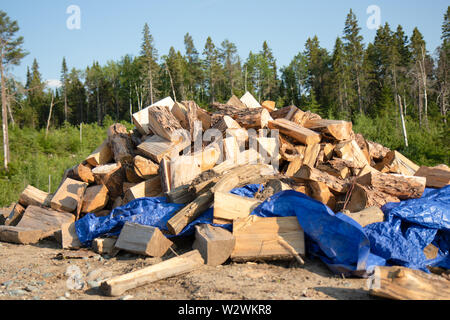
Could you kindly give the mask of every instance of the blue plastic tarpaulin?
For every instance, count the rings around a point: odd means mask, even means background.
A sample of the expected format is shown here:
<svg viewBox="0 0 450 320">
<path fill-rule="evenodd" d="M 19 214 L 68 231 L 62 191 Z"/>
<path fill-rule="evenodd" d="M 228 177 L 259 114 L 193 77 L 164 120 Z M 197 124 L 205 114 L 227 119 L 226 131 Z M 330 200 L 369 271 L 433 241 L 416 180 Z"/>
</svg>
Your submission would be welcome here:
<svg viewBox="0 0 450 320">
<path fill-rule="evenodd" d="M 450 243 L 450 185 L 441 189 L 428 189 L 420 199 L 411 199 L 396 203 L 388 203 L 382 208 L 386 218 L 384 222 L 372 224 L 363 228 L 356 221 L 341 213 L 334 214 L 327 206 L 301 193 L 290 190 L 278 193 L 268 199 L 255 209 L 252 214 L 264 217 L 296 216 L 305 233 L 307 253 L 319 257 L 333 271 L 340 274 L 364 276 L 376 265 L 400 265 L 427 271 L 426 266 L 437 266 L 448 268 L 450 263 L 449 255 Z M 126 221 L 157 227 L 167 231 L 166 222 L 184 205 L 168 203 L 165 198 L 141 198 L 133 201 L 125 206 L 114 209 L 108 217 L 97 217 L 93 214 L 89 214 L 76 222 L 76 232 L 82 244 L 88 247 L 93 239 L 106 235 L 118 235 Z M 195 224 L 212 224 L 213 209 L 209 208 L 197 219 L 188 225 L 178 236 L 185 236 L 193 233 Z M 236 189 L 231 192 L 251 198 L 260 186 L 250 185 L 243 188 Z M 432 260 L 427 260 L 423 252 L 424 248 L 431 243 L 439 249 L 438 256 Z M 215 225 L 230 229 L 232 225 Z"/>
</svg>

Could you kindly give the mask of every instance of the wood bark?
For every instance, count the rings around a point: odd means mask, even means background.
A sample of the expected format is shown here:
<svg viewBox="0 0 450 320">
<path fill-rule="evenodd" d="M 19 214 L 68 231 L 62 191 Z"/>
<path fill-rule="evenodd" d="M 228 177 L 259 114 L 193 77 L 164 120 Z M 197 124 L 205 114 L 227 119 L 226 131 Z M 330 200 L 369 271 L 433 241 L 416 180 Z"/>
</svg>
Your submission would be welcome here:
<svg viewBox="0 0 450 320">
<path fill-rule="evenodd" d="M 282 119 L 278 119 L 273 121 L 269 121 L 268 125 L 269 129 L 277 129 L 281 133 L 289 136 L 299 142 L 307 145 L 311 144 L 315 144 L 319 143 L 321 139 L 319 134 L 311 130 L 302 127 L 290 121 Z"/>
</svg>

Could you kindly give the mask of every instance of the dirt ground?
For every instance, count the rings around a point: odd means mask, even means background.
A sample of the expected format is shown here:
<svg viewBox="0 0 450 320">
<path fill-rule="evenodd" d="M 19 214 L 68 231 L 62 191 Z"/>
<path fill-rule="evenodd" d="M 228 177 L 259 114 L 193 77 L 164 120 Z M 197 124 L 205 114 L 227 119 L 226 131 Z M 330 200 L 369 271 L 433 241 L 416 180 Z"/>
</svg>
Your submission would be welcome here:
<svg viewBox="0 0 450 320">
<path fill-rule="evenodd" d="M 112 257 L 105 255 L 101 256 L 91 251 L 79 251 L 61 250 L 57 241 L 46 239 L 35 245 L 19 245 L 0 242 L 0 300 L 174 300 L 365 300 L 376 299 L 367 293 L 366 279 L 348 279 L 335 275 L 319 260 L 305 258 L 305 265 L 301 266 L 295 261 L 258 262 L 238 263 L 229 262 L 219 267 L 204 266 L 190 273 L 159 281 L 142 287 L 127 291 L 122 297 L 104 297 L 97 287 L 103 279 L 133 271 L 175 256 L 174 252 L 169 252 L 162 258 L 145 257 L 124 252 Z M 70 270 L 78 269 L 83 287 L 75 290 Z M 176 242 L 174 250 L 178 255 L 186 252 L 189 248 Z"/>
</svg>

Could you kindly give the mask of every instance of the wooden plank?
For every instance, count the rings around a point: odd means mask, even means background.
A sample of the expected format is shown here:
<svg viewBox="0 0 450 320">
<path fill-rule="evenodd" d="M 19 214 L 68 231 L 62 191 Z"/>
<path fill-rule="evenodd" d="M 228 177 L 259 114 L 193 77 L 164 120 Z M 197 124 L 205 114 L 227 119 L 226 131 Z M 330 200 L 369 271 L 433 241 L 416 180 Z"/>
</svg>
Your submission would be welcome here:
<svg viewBox="0 0 450 320">
<path fill-rule="evenodd" d="M 181 139 L 178 141 L 171 142 L 163 138 L 156 135 L 152 135 L 154 136 L 147 137 L 144 142 L 137 146 L 137 150 L 141 152 L 145 156 L 151 159 L 157 163 L 160 163 L 163 157 L 167 157 L 169 159 L 177 157 L 180 152 L 185 148 L 190 145 L 190 140 L 185 140 Z"/>
<path fill-rule="evenodd" d="M 232 233 L 223 228 L 213 226 L 205 224 L 195 226 L 195 239 L 192 248 L 198 250 L 206 264 L 210 266 L 217 266 L 223 264 L 230 257 L 235 245 L 235 239 Z"/>
<path fill-rule="evenodd" d="M 298 222 L 297 217 L 276 217 L 264 218 L 256 216 L 249 216 L 249 217 L 235 220 L 233 224 L 233 234 L 237 240 L 233 251 L 230 258 L 235 261 L 261 260 L 288 259 L 292 259 L 292 253 L 288 250 L 278 241 L 280 237 L 294 248 L 295 252 L 301 255 L 305 255 L 304 233 Z"/>
<path fill-rule="evenodd" d="M 268 122 L 269 129 L 277 129 L 281 133 L 286 135 L 294 139 L 299 142 L 307 145 L 311 144 L 315 144 L 319 143 L 321 139 L 319 134 L 311 130 L 302 127 L 290 121 L 283 119 L 276 119 Z"/>
<path fill-rule="evenodd" d="M 180 275 L 197 269 L 204 264 L 204 260 L 198 250 L 194 250 L 187 253 L 148 267 L 126 274 L 112 278 L 102 282 L 100 288 L 103 293 L 108 296 L 119 296 L 128 290 L 135 288 L 163 279 Z"/>
<path fill-rule="evenodd" d="M 131 201 L 139 198 L 148 197 L 156 197 L 162 193 L 160 177 L 155 175 L 155 177 L 143 182 L 138 184 L 133 187 L 129 188 L 126 192 L 124 198 L 124 202 L 127 203 Z"/>
<path fill-rule="evenodd" d="M 238 218 L 243 218 L 248 216 L 257 206 L 262 202 L 253 198 L 244 197 L 233 194 L 226 192 L 215 192 L 214 197 L 214 205 L 213 222 L 217 224 L 216 220 L 220 219 L 222 222 L 227 221 L 227 223 L 232 223 L 232 221 Z"/>
<path fill-rule="evenodd" d="M 31 205 L 49 207 L 50 205 L 51 200 L 52 196 L 48 193 L 40 190 L 30 185 L 28 185 L 19 197 L 19 203 L 25 207 Z"/>
<path fill-rule="evenodd" d="M 116 248 L 130 252 L 142 255 L 156 257 L 162 257 L 173 243 L 163 235 L 159 229 L 155 227 L 142 225 L 130 222 L 126 222 L 122 229 L 118 239 L 115 245 Z"/>
<path fill-rule="evenodd" d="M 415 176 L 422 177 L 426 177 L 426 186 L 433 188 L 442 188 L 450 184 L 450 168 L 445 165 L 432 167 L 422 166 L 420 167 L 415 174 Z"/>
<path fill-rule="evenodd" d="M 103 209 L 107 205 L 109 198 L 108 193 L 108 189 L 103 185 L 95 185 L 87 188 L 84 194 L 82 205 L 81 212 L 86 213 L 92 213 L 97 212 Z"/>
<path fill-rule="evenodd" d="M 88 183 L 82 182 L 67 178 L 56 192 L 52 198 L 51 203 L 51 208 L 58 210 L 69 212 L 74 212 L 77 208 L 81 196 L 84 192 L 88 185 Z"/>
<path fill-rule="evenodd" d="M 87 163 L 88 163 L 93 166 L 103 165 L 109 163 L 113 158 L 113 154 L 108 142 L 108 139 L 105 139 L 102 144 L 89 155 L 86 159 Z"/>
<path fill-rule="evenodd" d="M 380 267 L 376 266 L 374 270 L 374 274 L 369 278 L 369 293 L 374 296 L 398 300 L 450 300 L 450 281 L 443 277 L 432 274 L 428 274 L 422 271 L 410 269 L 403 267 L 396 266 L 390 267 Z"/>
</svg>

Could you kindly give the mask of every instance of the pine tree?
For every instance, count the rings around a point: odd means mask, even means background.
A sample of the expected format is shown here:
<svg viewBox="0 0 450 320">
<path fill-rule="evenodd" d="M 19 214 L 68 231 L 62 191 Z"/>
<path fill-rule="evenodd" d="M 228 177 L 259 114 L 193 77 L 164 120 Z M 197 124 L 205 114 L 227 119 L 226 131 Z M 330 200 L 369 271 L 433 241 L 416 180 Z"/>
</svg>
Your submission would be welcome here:
<svg viewBox="0 0 450 320">
<path fill-rule="evenodd" d="M 230 96 L 234 94 L 234 90 L 236 86 L 236 83 L 240 77 L 240 67 L 239 63 L 240 63 L 239 57 L 237 54 L 237 48 L 235 44 L 226 39 L 221 43 L 220 54 L 220 59 L 221 59 L 227 81 L 226 88 L 227 88 L 227 92 Z"/>
<path fill-rule="evenodd" d="M 362 68 L 364 60 L 364 46 L 362 42 L 363 38 L 360 34 L 361 29 L 358 25 L 356 17 L 351 8 L 346 20 L 344 30 L 344 37 L 345 42 L 344 46 L 346 55 L 346 62 L 350 67 L 350 72 L 354 75 L 354 79 L 353 87 L 355 88 L 356 92 L 358 109 L 361 114 L 364 113 L 362 97 L 363 96 L 362 89 L 363 76 Z"/>
<path fill-rule="evenodd" d="M 199 92 L 203 85 L 203 73 L 201 60 L 200 60 L 198 51 L 195 47 L 192 36 L 188 32 L 184 37 L 186 66 L 185 79 L 187 89 L 186 96 L 187 99 L 194 99 L 199 98 Z"/>
<path fill-rule="evenodd" d="M 348 66 L 345 62 L 344 49 L 342 40 L 337 36 L 334 47 L 332 59 L 332 64 L 333 74 L 332 78 L 334 91 L 334 94 L 337 95 L 337 99 L 339 107 L 338 109 L 340 114 L 348 113 L 350 112 L 349 108 L 348 95 L 349 77 Z"/>
<path fill-rule="evenodd" d="M 22 47 L 24 41 L 23 37 L 19 36 L 17 38 L 16 33 L 20 30 L 17 21 L 12 21 L 5 12 L 0 10 L 0 66 L 1 88 L 2 118 L 3 147 L 4 165 L 5 170 L 8 170 L 8 164 L 10 160 L 8 127 L 7 108 L 7 94 L 6 90 L 7 76 L 5 70 L 11 66 L 19 65 L 22 58 L 26 56 L 27 54 Z"/>
<path fill-rule="evenodd" d="M 260 64 L 262 78 L 263 90 L 263 97 L 268 99 L 275 100 L 275 94 L 277 93 L 278 85 L 277 70 L 276 61 L 273 55 L 272 51 L 269 47 L 266 41 L 263 42 L 262 51 L 260 52 L 261 58 L 261 66 Z"/>
<path fill-rule="evenodd" d="M 439 103 L 439 107 L 440 113 L 445 124 L 447 123 L 448 99 L 450 92 L 450 6 L 448 6 L 447 11 L 444 15 L 444 19 L 442 27 L 442 34 L 441 38 L 443 41 L 440 47 L 437 49 L 438 53 L 437 77 L 438 81 Z"/>
<path fill-rule="evenodd" d="M 154 46 L 153 37 L 150 32 L 150 29 L 147 23 L 145 23 L 143 31 L 143 39 L 141 47 L 141 55 L 145 63 L 145 78 L 148 85 L 147 89 L 148 95 L 147 100 L 147 104 L 152 104 L 155 102 L 154 100 L 157 93 L 156 91 L 157 79 L 156 75 L 158 74 L 159 70 L 157 62 L 158 58 L 158 54 L 157 50 Z"/>
<path fill-rule="evenodd" d="M 203 53 L 205 57 L 204 63 L 207 82 L 208 83 L 210 102 L 216 101 L 216 95 L 217 85 L 221 79 L 222 75 L 222 69 L 219 60 L 219 52 L 212 40 L 209 36 L 206 41 Z"/>
</svg>

